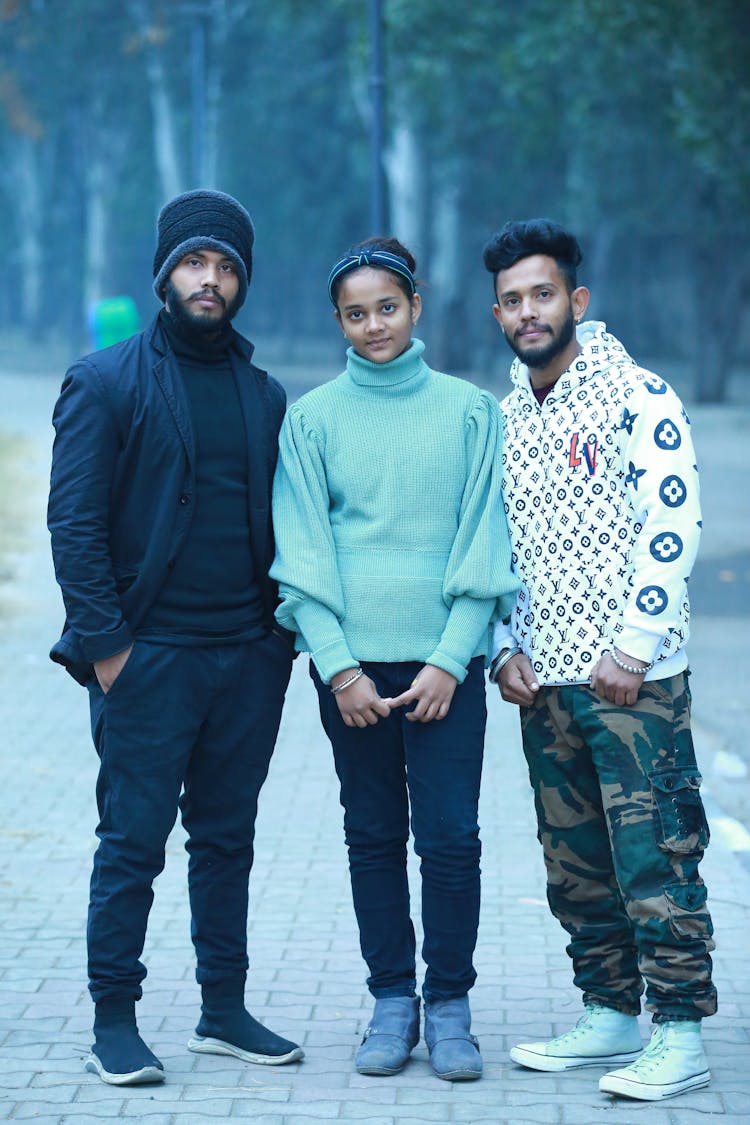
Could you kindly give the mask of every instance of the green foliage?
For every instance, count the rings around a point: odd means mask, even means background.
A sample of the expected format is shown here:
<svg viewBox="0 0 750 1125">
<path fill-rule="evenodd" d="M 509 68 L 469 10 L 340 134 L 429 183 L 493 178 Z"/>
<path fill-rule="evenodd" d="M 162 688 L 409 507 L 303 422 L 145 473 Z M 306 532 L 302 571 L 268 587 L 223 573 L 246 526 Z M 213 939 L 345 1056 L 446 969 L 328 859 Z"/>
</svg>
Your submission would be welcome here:
<svg viewBox="0 0 750 1125">
<path fill-rule="evenodd" d="M 31 158 L 42 201 L 40 227 L 45 324 L 56 331 L 81 324 L 85 234 L 89 230 L 93 191 L 88 177 L 94 158 L 104 154 L 113 183 L 106 191 L 107 247 L 112 292 L 131 292 L 144 314 L 153 308 L 149 282 L 155 216 L 161 202 L 148 59 L 161 61 L 185 186 L 191 186 L 194 67 L 191 50 L 197 18 L 204 22 L 206 58 L 221 80 L 217 184 L 244 199 L 257 225 L 256 280 L 248 313 L 256 330 L 290 337 L 330 336 L 324 281 L 329 264 L 347 243 L 368 234 L 370 28 L 367 3 L 235 0 L 128 0 L 109 6 L 97 0 L 6 0 L 0 3 L 0 235 L 11 248 L 20 248 L 26 219 L 17 185 Z M 475 275 L 480 244 L 495 224 L 512 215 L 547 213 L 572 224 L 588 239 L 630 249 L 660 239 L 748 237 L 747 210 L 750 199 L 750 24 L 746 4 L 730 0 L 538 0 L 461 5 L 452 0 L 383 0 L 388 134 L 402 123 L 416 134 L 425 164 L 425 215 L 429 221 L 448 181 L 459 189 L 465 275 Z M 232 21 L 228 40 L 218 55 L 211 33 L 223 17 Z M 20 320 L 11 300 L 0 293 L 0 326 Z"/>
</svg>

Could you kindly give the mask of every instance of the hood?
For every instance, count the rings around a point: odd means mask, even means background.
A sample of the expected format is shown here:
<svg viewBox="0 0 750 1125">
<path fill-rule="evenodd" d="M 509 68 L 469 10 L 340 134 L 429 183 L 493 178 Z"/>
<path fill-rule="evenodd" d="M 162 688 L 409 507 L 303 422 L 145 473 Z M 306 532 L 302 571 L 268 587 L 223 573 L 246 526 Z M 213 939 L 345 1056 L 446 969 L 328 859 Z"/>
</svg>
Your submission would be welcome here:
<svg viewBox="0 0 750 1125">
<path fill-rule="evenodd" d="M 605 323 L 598 321 L 586 321 L 577 326 L 576 336 L 582 350 L 569 367 L 559 378 L 545 401 L 550 403 L 563 398 L 582 384 L 590 381 L 614 365 L 637 365 L 617 338 L 607 331 Z M 517 358 L 512 363 L 510 375 L 515 388 L 531 396 L 532 390 L 527 366 Z"/>
</svg>

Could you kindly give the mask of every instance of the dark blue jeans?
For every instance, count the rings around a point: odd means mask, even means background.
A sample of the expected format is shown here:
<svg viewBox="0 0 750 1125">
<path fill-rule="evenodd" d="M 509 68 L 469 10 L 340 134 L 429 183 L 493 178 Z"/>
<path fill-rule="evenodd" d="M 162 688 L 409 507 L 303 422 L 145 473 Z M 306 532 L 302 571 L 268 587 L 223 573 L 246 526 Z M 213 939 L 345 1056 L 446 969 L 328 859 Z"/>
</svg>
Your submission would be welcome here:
<svg viewBox="0 0 750 1125">
<path fill-rule="evenodd" d="M 416 986 L 415 935 L 411 920 L 407 868 L 410 810 L 415 851 L 421 858 L 423 943 L 422 954 L 426 967 L 423 995 L 431 1000 L 465 996 L 477 977 L 473 965 L 480 909 L 480 852 L 478 808 L 486 717 L 483 659 L 472 659 L 466 680 L 457 688 L 447 718 L 425 724 L 408 722 L 402 709 L 364 729 L 345 726 L 330 688 L 321 682 L 311 663 L 311 672 L 318 691 L 322 722 L 332 745 L 340 785 L 354 905 L 359 928 L 362 954 L 369 968 L 368 986 L 375 998 L 413 994 Z M 414 662 L 362 664 L 383 697 L 397 696 L 409 686 L 422 665 Z"/>
<path fill-rule="evenodd" d="M 291 651 L 281 639 L 271 634 L 259 641 L 222 646 L 180 647 L 137 641 L 126 664 L 106 696 L 95 681 L 89 686 L 93 738 L 101 761 L 97 787 L 99 845 L 94 857 L 88 920 L 89 986 L 93 1000 L 139 996 L 146 969 L 140 960 L 153 896 L 152 883 L 165 864 L 165 844 L 180 809 L 188 837 L 188 881 L 198 982 L 208 983 L 246 972 L 248 893 L 258 796 L 270 764 L 291 667 Z"/>
</svg>

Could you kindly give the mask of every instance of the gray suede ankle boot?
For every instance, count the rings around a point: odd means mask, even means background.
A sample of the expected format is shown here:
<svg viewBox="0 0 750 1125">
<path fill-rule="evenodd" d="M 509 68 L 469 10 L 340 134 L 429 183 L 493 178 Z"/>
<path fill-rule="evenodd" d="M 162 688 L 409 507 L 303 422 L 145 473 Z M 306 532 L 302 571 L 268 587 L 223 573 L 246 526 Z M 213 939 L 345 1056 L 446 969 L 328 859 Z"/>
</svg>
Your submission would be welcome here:
<svg viewBox="0 0 750 1125">
<path fill-rule="evenodd" d="M 454 999 L 425 1001 L 425 1040 L 429 1049 L 432 1068 L 437 1076 L 448 1081 L 462 1081 L 479 1079 L 482 1073 L 482 1062 L 478 1041 L 470 1032 L 471 1017 L 468 996 Z"/>
<path fill-rule="evenodd" d="M 380 1076 L 389 1076 L 397 1073 L 403 1068 L 420 1037 L 419 1022 L 419 1010 L 420 1002 L 418 997 L 399 996 L 376 999 L 373 1014 L 355 1057 L 355 1069 L 362 1074 Z"/>
</svg>

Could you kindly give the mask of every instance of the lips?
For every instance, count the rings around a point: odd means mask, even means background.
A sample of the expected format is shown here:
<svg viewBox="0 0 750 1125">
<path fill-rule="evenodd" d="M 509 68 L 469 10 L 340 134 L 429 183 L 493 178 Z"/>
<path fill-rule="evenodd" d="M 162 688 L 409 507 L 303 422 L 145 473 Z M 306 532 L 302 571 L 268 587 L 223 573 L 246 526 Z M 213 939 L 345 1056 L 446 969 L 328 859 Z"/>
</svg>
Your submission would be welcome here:
<svg viewBox="0 0 750 1125">
<path fill-rule="evenodd" d="M 190 298 L 191 301 L 207 307 L 222 307 L 224 303 L 222 298 L 217 295 L 209 293 L 199 293 Z"/>
<path fill-rule="evenodd" d="M 525 344 L 532 345 L 546 342 L 547 335 L 551 334 L 549 329 L 536 328 L 538 329 L 529 329 L 516 333 L 515 340 L 518 346 L 521 347 Z"/>
</svg>

